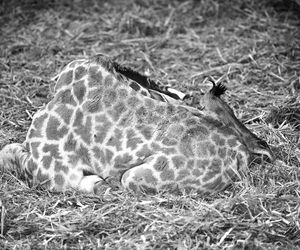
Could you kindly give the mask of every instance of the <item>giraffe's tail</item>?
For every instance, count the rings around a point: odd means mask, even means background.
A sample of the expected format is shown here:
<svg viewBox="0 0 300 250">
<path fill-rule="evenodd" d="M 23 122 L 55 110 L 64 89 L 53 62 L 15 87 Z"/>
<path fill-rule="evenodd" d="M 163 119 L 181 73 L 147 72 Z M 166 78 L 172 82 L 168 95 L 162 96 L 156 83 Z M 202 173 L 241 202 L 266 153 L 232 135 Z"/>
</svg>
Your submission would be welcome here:
<svg viewBox="0 0 300 250">
<path fill-rule="evenodd" d="M 0 151 L 0 171 L 14 171 L 19 174 L 23 174 L 25 170 L 25 163 L 28 157 L 28 153 L 23 144 L 15 143 L 7 145 Z"/>
</svg>

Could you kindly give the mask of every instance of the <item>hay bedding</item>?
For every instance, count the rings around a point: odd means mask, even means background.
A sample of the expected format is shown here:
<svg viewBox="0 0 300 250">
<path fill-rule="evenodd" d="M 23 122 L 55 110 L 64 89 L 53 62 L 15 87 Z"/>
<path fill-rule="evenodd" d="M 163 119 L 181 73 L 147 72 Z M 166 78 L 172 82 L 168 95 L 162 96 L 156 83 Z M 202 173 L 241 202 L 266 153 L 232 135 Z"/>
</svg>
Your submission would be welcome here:
<svg viewBox="0 0 300 250">
<path fill-rule="evenodd" d="M 273 164 L 252 164 L 248 187 L 243 183 L 236 183 L 226 191 L 209 197 L 201 197 L 194 194 L 179 196 L 167 194 L 138 197 L 116 190 L 107 189 L 102 197 L 94 197 L 71 192 L 64 194 L 49 193 L 38 188 L 30 189 L 26 186 L 26 181 L 17 179 L 12 174 L 2 173 L 0 177 L 0 249 L 211 249 L 296 249 L 300 247 L 300 194 L 299 183 L 300 169 L 299 124 L 300 56 L 299 1 L 227 1 L 143 1 L 51 1 L 15 0 L 0 2 L 1 44 L 0 42 L 0 147 L 10 142 L 23 141 L 32 117 L 36 110 L 51 98 L 49 90 L 50 80 L 64 64 L 76 58 L 102 53 L 106 53 L 117 60 L 183 91 L 199 94 L 200 89 L 206 90 L 210 87 L 205 80 L 207 76 L 222 80 L 229 90 L 225 98 L 235 110 L 237 117 L 258 135 L 270 144 L 279 159 Z"/>
</svg>

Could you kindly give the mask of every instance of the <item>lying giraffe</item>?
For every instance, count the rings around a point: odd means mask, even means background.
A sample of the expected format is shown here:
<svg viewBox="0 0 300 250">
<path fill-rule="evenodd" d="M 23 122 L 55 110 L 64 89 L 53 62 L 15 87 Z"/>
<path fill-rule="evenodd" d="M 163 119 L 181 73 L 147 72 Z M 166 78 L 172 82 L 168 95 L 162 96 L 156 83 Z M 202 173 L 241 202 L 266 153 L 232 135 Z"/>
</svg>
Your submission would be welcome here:
<svg viewBox="0 0 300 250">
<path fill-rule="evenodd" d="M 64 191 L 72 188 L 86 192 L 94 192 L 108 180 L 115 180 L 127 189 L 146 192 L 196 190 L 202 193 L 209 193 L 221 191 L 234 181 L 244 178 L 247 173 L 250 157 L 255 154 L 267 155 L 273 161 L 273 155 L 267 144 L 252 133 L 236 118 L 232 110 L 220 97 L 227 89 L 221 84 L 215 85 L 201 100 L 202 109 L 191 108 L 180 101 L 180 93 L 160 88 L 155 82 L 136 72 L 120 65 L 103 55 L 98 55 L 89 59 L 72 61 L 57 77 L 53 99 L 35 114 L 24 143 L 6 145 L 0 153 L 0 169 L 22 169 L 33 185 L 39 184 L 51 190 Z"/>
</svg>

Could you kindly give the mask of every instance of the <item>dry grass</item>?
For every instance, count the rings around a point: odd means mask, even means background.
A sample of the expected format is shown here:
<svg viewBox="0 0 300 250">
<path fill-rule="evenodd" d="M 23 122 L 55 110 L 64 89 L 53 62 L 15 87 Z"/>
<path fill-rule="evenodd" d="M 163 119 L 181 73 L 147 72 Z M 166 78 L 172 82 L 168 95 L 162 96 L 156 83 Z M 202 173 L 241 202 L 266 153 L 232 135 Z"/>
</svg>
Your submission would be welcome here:
<svg viewBox="0 0 300 250">
<path fill-rule="evenodd" d="M 134 68 L 181 90 L 197 94 L 201 89 L 206 90 L 210 86 L 203 80 L 209 75 L 222 80 L 229 90 L 225 97 L 241 120 L 253 131 L 269 143 L 278 158 L 274 164 L 252 164 L 250 169 L 249 184 L 237 183 L 224 192 L 207 197 L 201 197 L 195 194 L 179 196 L 168 194 L 160 194 L 153 196 L 136 197 L 125 192 L 108 189 L 102 197 L 94 197 L 75 193 L 59 194 L 28 188 L 25 181 L 19 180 L 7 173 L 0 176 L 0 249 L 209 249 L 300 249 L 300 99 L 300 46 L 300 8 L 296 1 L 240 1 L 236 0 L 226 1 L 209 0 L 201 1 L 164 1 L 160 0 L 110 1 L 54 1 L 15 0 L 0 2 L 1 43 L 0 49 L 0 148 L 7 143 L 23 141 L 34 112 L 50 98 L 48 87 L 51 79 L 63 65 L 73 59 L 101 53 L 105 53 Z"/>
</svg>

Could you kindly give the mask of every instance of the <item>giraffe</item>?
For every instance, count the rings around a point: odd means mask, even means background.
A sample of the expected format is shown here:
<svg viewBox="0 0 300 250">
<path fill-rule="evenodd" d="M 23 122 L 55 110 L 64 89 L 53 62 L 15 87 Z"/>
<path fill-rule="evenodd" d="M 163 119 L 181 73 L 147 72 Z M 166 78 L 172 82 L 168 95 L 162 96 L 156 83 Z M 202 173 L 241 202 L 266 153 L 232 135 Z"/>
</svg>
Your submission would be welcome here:
<svg viewBox="0 0 300 250">
<path fill-rule="evenodd" d="M 273 155 L 267 143 L 260 139 L 251 132 L 237 119 L 232 110 L 220 97 L 227 89 L 221 84 L 213 84 L 212 89 L 204 95 L 200 102 L 203 108 L 198 109 L 185 105 L 181 100 L 185 97 L 180 92 L 166 88 L 161 88 L 156 82 L 129 68 L 120 65 L 106 56 L 100 54 L 91 58 L 73 61 L 55 78 L 54 95 L 52 100 L 35 114 L 25 140 L 22 144 L 15 143 L 5 146 L 0 153 L 0 169 L 21 169 L 32 185 L 40 185 L 48 189 L 63 192 L 70 189 L 91 193 L 97 193 L 98 187 L 114 179 L 121 187 L 136 192 L 153 192 L 166 191 L 171 192 L 196 190 L 201 193 L 207 194 L 221 191 L 233 182 L 247 177 L 249 161 L 254 154 L 262 154 L 274 161 Z"/>
</svg>

